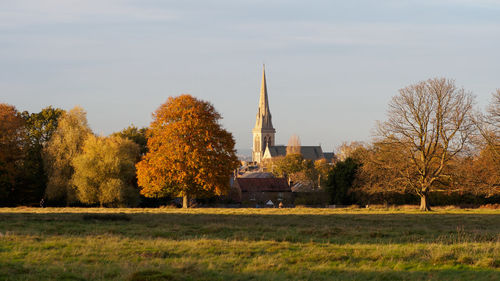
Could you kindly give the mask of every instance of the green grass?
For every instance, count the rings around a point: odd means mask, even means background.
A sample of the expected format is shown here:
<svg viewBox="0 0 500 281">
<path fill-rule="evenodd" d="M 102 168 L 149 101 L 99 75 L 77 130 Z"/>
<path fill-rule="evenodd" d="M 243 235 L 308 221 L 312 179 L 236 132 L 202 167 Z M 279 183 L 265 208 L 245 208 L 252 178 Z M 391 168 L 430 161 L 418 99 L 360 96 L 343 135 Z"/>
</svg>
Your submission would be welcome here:
<svg viewBox="0 0 500 281">
<path fill-rule="evenodd" d="M 0 208 L 0 280 L 500 280 L 500 210 L 467 210 L 441 209 L 428 214 L 412 210 L 383 209 L 379 210 L 350 209 L 163 209 Z"/>
</svg>

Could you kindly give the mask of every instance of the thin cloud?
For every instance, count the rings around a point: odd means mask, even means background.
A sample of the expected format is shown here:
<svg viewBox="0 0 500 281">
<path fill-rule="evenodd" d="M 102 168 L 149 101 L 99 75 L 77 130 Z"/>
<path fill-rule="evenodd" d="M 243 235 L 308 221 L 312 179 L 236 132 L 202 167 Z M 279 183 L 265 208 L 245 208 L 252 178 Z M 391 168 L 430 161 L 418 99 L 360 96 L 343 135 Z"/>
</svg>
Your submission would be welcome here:
<svg viewBox="0 0 500 281">
<path fill-rule="evenodd" d="M 156 8 L 156 9 L 137 6 L 133 6 L 122 1 L 68 0 L 51 0 L 37 1 L 18 0 L 10 1 L 0 2 L 0 28 L 11 28 L 34 25 L 47 24 L 91 23 L 128 22 L 174 21 L 181 19 L 181 13 L 175 10 Z"/>
<path fill-rule="evenodd" d="M 498 39 L 493 39 L 491 35 L 496 34 L 500 36 L 500 24 L 409 24 L 381 23 L 341 24 L 314 22 L 303 22 L 299 23 L 289 22 L 273 22 L 269 23 L 245 24 L 234 27 L 245 34 L 257 30 L 261 36 L 260 40 L 267 40 L 270 46 L 274 46 L 273 42 L 279 42 L 279 48 L 284 48 L 293 44 L 300 44 L 330 46 L 363 46 L 368 47 L 383 46 L 390 46 L 423 47 L 432 45 L 434 47 L 454 47 L 459 42 L 463 45 L 475 45 L 483 38 L 490 38 L 491 42 L 500 43 Z M 467 37 L 467 42 L 462 41 Z M 471 40 L 477 37 L 477 41 Z"/>
<path fill-rule="evenodd" d="M 456 5 L 456 4 L 469 6 L 485 8 L 500 8 L 500 1 L 496 0 L 437 0 L 433 1 L 429 1 L 432 3 L 441 3 L 451 5 Z"/>
</svg>

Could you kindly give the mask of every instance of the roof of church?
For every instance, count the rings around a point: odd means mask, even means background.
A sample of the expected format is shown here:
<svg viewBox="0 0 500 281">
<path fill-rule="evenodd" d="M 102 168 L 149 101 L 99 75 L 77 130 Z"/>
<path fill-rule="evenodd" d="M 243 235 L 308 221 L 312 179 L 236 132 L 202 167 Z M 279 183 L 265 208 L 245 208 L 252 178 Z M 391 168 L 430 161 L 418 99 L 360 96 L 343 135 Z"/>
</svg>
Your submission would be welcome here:
<svg viewBox="0 0 500 281">
<path fill-rule="evenodd" d="M 291 189 L 287 182 L 285 178 L 235 178 L 242 192 L 291 192 Z"/>
<path fill-rule="evenodd" d="M 266 79 L 264 66 L 263 65 L 262 81 L 260 95 L 259 106 L 257 115 L 256 120 L 255 129 L 269 129 L 274 130 L 272 123 L 272 119 L 269 107 L 269 103 L 268 99 Z"/>
<path fill-rule="evenodd" d="M 325 158 L 324 154 L 322 150 L 321 146 L 301 146 L 300 148 L 300 152 L 304 159 L 312 160 L 316 160 L 320 159 Z M 271 157 L 284 156 L 286 156 L 286 146 L 282 145 L 277 145 L 279 146 L 271 146 L 265 149 L 269 149 L 269 150 Z"/>
<path fill-rule="evenodd" d="M 286 156 L 286 146 L 282 145 L 279 145 L 275 146 L 269 146 L 265 149 L 268 150 L 269 150 L 269 152 L 272 158 L 273 157 L 282 156 Z"/>
</svg>

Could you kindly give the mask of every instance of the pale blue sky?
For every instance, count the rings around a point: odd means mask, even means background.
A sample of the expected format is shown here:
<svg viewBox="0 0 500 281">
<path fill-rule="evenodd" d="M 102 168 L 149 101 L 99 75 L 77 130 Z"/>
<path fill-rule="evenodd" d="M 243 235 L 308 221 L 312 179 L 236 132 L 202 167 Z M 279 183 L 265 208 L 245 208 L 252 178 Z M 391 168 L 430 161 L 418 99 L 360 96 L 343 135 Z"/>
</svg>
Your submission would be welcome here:
<svg viewBox="0 0 500 281">
<path fill-rule="evenodd" d="M 0 0 L 0 101 L 15 105 L 18 109 L 35 112 L 48 105 L 69 109 L 78 104 L 87 110 L 90 125 L 96 133 L 105 134 L 120 130 L 132 123 L 138 126 L 148 126 L 153 111 L 170 96 L 185 93 L 210 101 L 224 117 L 222 124 L 236 136 L 237 148 L 251 148 L 251 130 L 254 125 L 258 102 L 262 63 L 266 63 L 270 105 L 278 143 L 286 144 L 291 134 L 299 135 L 304 145 L 322 144 L 323 150 L 330 151 L 344 141 L 369 140 L 376 120 L 384 120 L 388 101 L 400 87 L 435 76 L 457 79 L 455 83 L 476 94 L 479 107 L 484 107 L 495 89 L 500 87 L 500 1 L 489 0 L 351 1 L 261 1 L 257 0 L 237 1 L 166 1 L 142 0 L 132 1 L 80 0 Z"/>
</svg>

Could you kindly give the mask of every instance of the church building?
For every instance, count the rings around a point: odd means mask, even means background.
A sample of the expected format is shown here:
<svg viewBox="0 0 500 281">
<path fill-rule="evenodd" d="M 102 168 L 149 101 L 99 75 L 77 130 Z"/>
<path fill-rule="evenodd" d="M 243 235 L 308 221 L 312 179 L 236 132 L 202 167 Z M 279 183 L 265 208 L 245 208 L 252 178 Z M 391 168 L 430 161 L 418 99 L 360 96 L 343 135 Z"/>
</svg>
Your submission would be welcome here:
<svg viewBox="0 0 500 281">
<path fill-rule="evenodd" d="M 252 161 L 259 163 L 266 159 L 270 159 L 274 157 L 286 155 L 286 146 L 282 145 L 275 145 L 275 135 L 276 131 L 272 123 L 272 118 L 269 106 L 265 69 L 263 69 L 259 104 L 255 126 L 252 131 L 253 135 L 253 140 Z M 329 162 L 332 162 L 334 156 L 333 152 L 329 153 L 323 152 L 321 146 L 300 146 L 300 152 L 305 159 L 313 160 L 313 161 L 324 158 Z"/>
</svg>

